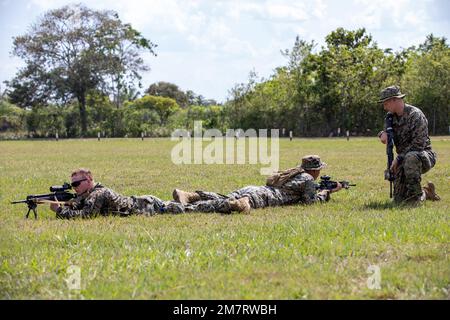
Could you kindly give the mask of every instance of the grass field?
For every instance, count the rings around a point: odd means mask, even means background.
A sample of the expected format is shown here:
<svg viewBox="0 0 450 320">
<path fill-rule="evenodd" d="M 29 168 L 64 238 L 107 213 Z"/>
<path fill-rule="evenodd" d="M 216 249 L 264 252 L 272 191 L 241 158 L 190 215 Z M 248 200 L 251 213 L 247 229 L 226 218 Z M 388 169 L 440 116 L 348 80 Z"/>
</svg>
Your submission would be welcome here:
<svg viewBox="0 0 450 320">
<path fill-rule="evenodd" d="M 280 169 L 296 165 L 303 154 L 319 154 L 329 166 L 322 172 L 340 180 L 351 180 L 357 187 L 334 194 L 330 202 L 322 205 L 269 208 L 252 211 L 249 215 L 227 215 L 195 213 L 149 217 L 135 216 L 127 218 L 110 217 L 87 220 L 57 220 L 47 206 L 39 206 L 39 220 L 25 220 L 26 205 L 9 205 L 10 200 L 25 198 L 27 194 L 47 193 L 49 186 L 68 181 L 70 172 L 77 167 L 90 167 L 98 181 L 125 195 L 151 194 L 170 200 L 172 189 L 176 187 L 187 190 L 207 190 L 226 193 L 246 185 L 263 185 L 266 178 L 259 174 L 260 165 L 173 165 L 169 154 L 175 143 L 167 139 L 117 139 L 112 140 L 8 141 L 0 142 L 0 299 L 370 299 L 450 299 L 450 293 L 450 214 L 450 137 L 432 137 L 432 144 L 439 156 L 437 166 L 423 177 L 436 183 L 441 202 L 426 202 L 421 208 L 401 208 L 390 205 L 388 183 L 383 180 L 385 149 L 375 138 L 335 139 L 309 139 L 281 140 L 280 145 Z M 66 280 L 70 279 L 69 266 L 78 266 L 81 272 L 81 290 L 69 290 Z M 380 289 L 370 289 L 366 281 L 375 275 L 368 272 L 369 265 L 380 267 Z"/>
</svg>

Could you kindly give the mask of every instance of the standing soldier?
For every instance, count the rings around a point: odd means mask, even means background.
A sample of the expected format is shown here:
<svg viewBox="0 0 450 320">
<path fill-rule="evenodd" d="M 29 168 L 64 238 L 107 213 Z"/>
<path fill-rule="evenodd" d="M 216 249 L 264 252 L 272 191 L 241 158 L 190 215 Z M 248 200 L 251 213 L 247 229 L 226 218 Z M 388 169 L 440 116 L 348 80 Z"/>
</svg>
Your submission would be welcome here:
<svg viewBox="0 0 450 320">
<path fill-rule="evenodd" d="M 428 132 L 428 123 L 426 117 L 420 109 L 411 105 L 406 104 L 403 100 L 406 94 L 402 94 L 398 86 L 390 86 L 381 91 L 379 102 L 383 104 L 384 109 L 393 115 L 392 125 L 394 144 L 396 148 L 397 156 L 392 163 L 390 169 L 394 174 L 394 202 L 401 203 L 417 204 L 426 199 L 435 201 L 440 199 L 436 193 L 434 184 L 430 182 L 421 189 L 421 175 L 427 172 L 435 165 L 437 157 L 436 153 L 432 150 Z M 382 143 L 386 144 L 388 138 L 386 131 L 381 131 L 378 135 Z"/>
<path fill-rule="evenodd" d="M 317 155 L 310 155 L 302 158 L 302 162 L 300 166 L 276 173 L 268 178 L 265 186 L 248 186 L 232 192 L 226 196 L 217 193 L 201 191 L 191 192 L 187 192 L 177 189 L 173 191 L 174 200 L 184 205 L 185 211 L 217 212 L 224 213 L 230 213 L 234 211 L 247 213 L 252 209 L 274 206 L 290 205 L 299 203 L 304 204 L 311 204 L 315 202 L 322 202 L 330 200 L 330 193 L 339 191 L 342 187 L 340 183 L 337 183 L 337 187 L 332 190 L 324 190 L 317 192 L 315 180 L 320 176 L 320 170 L 326 166 Z"/>
<path fill-rule="evenodd" d="M 155 215 L 161 213 L 178 213 L 182 212 L 183 208 L 180 204 L 172 201 L 166 202 L 152 195 L 140 196 L 133 196 L 129 197 L 120 195 L 112 190 L 94 182 L 93 176 L 90 170 L 81 168 L 74 171 L 71 175 L 71 185 L 76 192 L 77 196 L 69 205 L 63 206 L 53 203 L 50 205 L 50 209 L 56 212 L 57 218 L 64 218 L 68 219 L 77 217 L 84 218 L 91 218 L 100 215 L 114 215 L 127 216 L 133 214 L 141 214 L 149 216 Z"/>
</svg>

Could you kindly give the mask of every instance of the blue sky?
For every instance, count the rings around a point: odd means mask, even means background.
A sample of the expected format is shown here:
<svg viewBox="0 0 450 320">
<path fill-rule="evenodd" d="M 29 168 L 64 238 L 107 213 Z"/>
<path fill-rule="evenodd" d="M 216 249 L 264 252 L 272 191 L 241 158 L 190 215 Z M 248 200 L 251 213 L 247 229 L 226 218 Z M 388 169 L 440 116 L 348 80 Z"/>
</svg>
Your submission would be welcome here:
<svg viewBox="0 0 450 320">
<path fill-rule="evenodd" d="M 117 11 L 123 22 L 130 23 L 146 37 L 158 45 L 156 57 L 145 55 L 145 59 L 152 71 L 143 74 L 144 87 L 158 81 L 168 81 L 176 84 L 183 90 L 191 90 L 208 98 L 225 101 L 231 88 L 237 83 L 246 82 L 250 71 L 254 70 L 261 77 L 269 77 L 275 68 L 287 62 L 279 51 L 292 48 L 296 35 L 308 41 L 315 40 L 319 50 L 327 34 L 339 27 L 350 29 L 365 27 L 380 47 L 397 50 L 422 43 L 426 35 L 432 33 L 436 36 L 450 38 L 450 0 L 299 0 L 295 1 L 269 0 L 213 1 L 195 0 L 118 0 L 114 1 L 98 0 L 80 1 L 92 9 L 111 9 Z M 20 59 L 9 56 L 12 49 L 12 37 L 26 33 L 28 27 L 46 11 L 74 2 L 61 0 L 0 0 L 0 86 L 2 91 L 5 87 L 2 81 L 11 79 L 22 64 Z"/>
</svg>

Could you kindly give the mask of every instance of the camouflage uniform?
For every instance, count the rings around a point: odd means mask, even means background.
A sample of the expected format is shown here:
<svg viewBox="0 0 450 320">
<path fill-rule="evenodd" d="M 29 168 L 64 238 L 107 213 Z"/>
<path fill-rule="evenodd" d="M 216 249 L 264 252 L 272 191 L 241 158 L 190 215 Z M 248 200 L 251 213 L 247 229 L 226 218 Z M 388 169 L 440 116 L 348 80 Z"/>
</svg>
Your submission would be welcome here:
<svg viewBox="0 0 450 320">
<path fill-rule="evenodd" d="M 190 203 L 185 205 L 185 211 L 215 212 L 226 213 L 232 213 L 228 200 L 236 200 L 248 196 L 250 205 L 252 209 L 262 208 L 272 206 L 279 206 L 295 204 L 303 204 L 307 205 L 316 202 L 324 202 L 329 200 L 329 195 L 321 194 L 317 193 L 316 184 L 313 177 L 304 171 L 291 178 L 281 186 L 277 187 L 269 186 L 248 186 L 232 192 L 226 196 L 217 193 L 201 191 L 195 191 L 200 197 L 200 201 Z M 305 156 L 302 160 L 302 168 L 309 170 L 319 170 L 327 165 L 320 161 L 319 157 L 315 155 L 310 156 Z"/>
<path fill-rule="evenodd" d="M 410 201 L 413 202 L 426 199 L 421 186 L 421 175 L 427 172 L 435 165 L 437 157 L 436 153 L 432 150 L 430 139 L 428 133 L 428 123 L 426 117 L 420 109 L 411 105 L 405 104 L 402 117 L 394 114 L 393 119 L 393 126 L 394 144 L 397 152 L 398 170 L 394 182 L 394 202 Z M 395 93 L 396 97 L 403 98 L 399 88 L 394 86 L 385 89 L 382 93 L 386 95 Z"/>
<path fill-rule="evenodd" d="M 200 196 L 201 200 L 194 203 L 185 205 L 185 211 L 215 212 L 228 213 L 232 212 L 229 205 L 228 199 L 235 200 L 239 199 L 243 197 L 248 197 L 252 209 L 262 208 L 270 206 L 278 206 L 289 205 L 298 203 L 305 204 L 311 204 L 317 201 L 328 201 L 327 196 L 316 194 L 316 185 L 312 176 L 306 173 L 301 173 L 285 184 L 283 188 L 278 188 L 267 186 L 248 186 L 232 192 L 226 196 L 211 192 L 200 191 L 196 191 Z"/>
<path fill-rule="evenodd" d="M 154 196 L 148 195 L 136 197 L 135 196 L 127 197 L 119 194 L 110 189 L 97 184 L 92 190 L 74 199 L 70 206 L 58 208 L 56 214 L 57 218 L 64 218 L 68 219 L 77 217 L 86 218 L 94 217 L 100 215 L 104 216 L 109 215 L 114 215 L 127 216 L 133 214 L 140 214 L 150 216 L 165 212 L 172 213 L 180 213 L 183 209 L 180 203 L 172 202 L 165 202 Z"/>
</svg>

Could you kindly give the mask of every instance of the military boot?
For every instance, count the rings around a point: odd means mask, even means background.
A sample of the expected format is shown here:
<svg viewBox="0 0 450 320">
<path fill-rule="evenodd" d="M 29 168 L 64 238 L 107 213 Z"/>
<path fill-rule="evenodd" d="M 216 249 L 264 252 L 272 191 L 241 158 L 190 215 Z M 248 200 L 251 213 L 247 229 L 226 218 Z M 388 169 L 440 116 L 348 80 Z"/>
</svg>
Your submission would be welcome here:
<svg viewBox="0 0 450 320">
<path fill-rule="evenodd" d="M 230 207 L 231 210 L 234 211 L 245 213 L 249 213 L 251 209 L 250 203 L 248 197 L 244 197 L 237 200 L 228 200 Z"/>
<path fill-rule="evenodd" d="M 423 189 L 425 193 L 426 200 L 439 201 L 440 199 L 439 195 L 436 194 L 435 189 L 435 185 L 430 181 L 429 181 L 426 186 L 423 187 Z"/>
<path fill-rule="evenodd" d="M 199 194 L 194 192 L 188 192 L 177 189 L 174 189 L 173 194 L 173 199 L 177 202 L 181 203 L 184 205 L 197 201 L 201 200 Z"/>
</svg>

